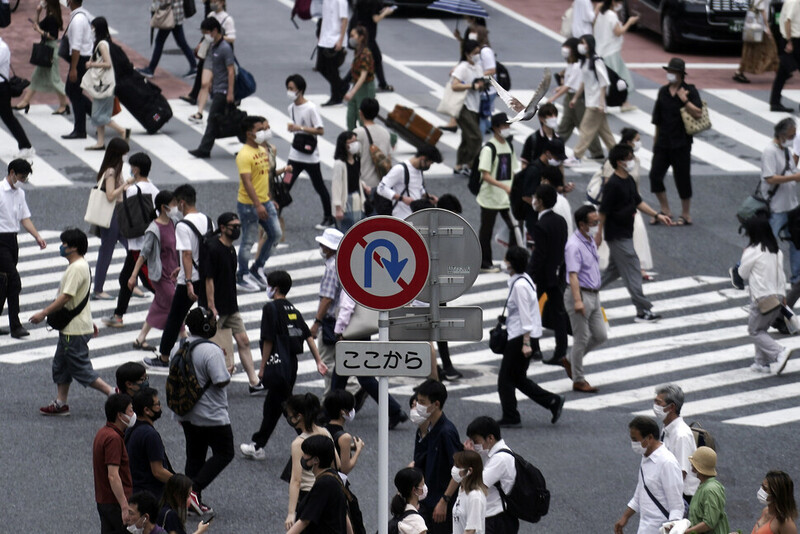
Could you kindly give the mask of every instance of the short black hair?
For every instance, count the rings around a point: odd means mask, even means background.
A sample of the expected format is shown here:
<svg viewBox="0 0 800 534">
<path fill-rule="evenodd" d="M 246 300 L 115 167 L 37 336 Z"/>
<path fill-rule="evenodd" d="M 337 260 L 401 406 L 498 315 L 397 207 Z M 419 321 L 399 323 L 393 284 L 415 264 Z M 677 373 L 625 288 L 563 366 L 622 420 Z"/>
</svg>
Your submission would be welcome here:
<svg viewBox="0 0 800 534">
<path fill-rule="evenodd" d="M 362 100 L 360 106 L 360 110 L 363 114 L 365 119 L 370 120 L 374 120 L 377 116 L 379 112 L 380 106 L 378 101 L 374 98 L 369 97 Z"/>
<path fill-rule="evenodd" d="M 242 120 L 241 125 L 241 138 L 246 140 L 246 134 L 252 130 L 256 124 L 266 121 L 266 118 L 260 116 L 248 115 Z"/>
<path fill-rule="evenodd" d="M 32 167 L 30 163 L 25 159 L 17 158 L 8 163 L 8 173 L 13 172 L 18 175 L 24 175 L 26 176 L 32 173 Z"/>
<path fill-rule="evenodd" d="M 491 434 L 498 441 L 502 439 L 500 426 L 496 420 L 488 416 L 479 416 L 468 425 L 466 433 L 468 437 L 479 436 L 485 439 Z"/>
<path fill-rule="evenodd" d="M 127 409 L 127 407 L 133 403 L 131 397 L 123 393 L 116 393 L 108 396 L 104 406 L 105 413 L 107 422 L 115 422 L 118 413 L 124 413 Z"/>
<path fill-rule="evenodd" d="M 562 171 L 560 167 L 548 165 L 542 172 L 542 178 L 548 181 L 550 185 L 556 188 L 564 186 L 564 177 Z"/>
<path fill-rule="evenodd" d="M 307 87 L 305 79 L 299 74 L 292 74 L 286 78 L 285 85 L 288 87 L 289 82 L 293 82 L 298 91 L 304 94 Z"/>
<path fill-rule="evenodd" d="M 505 259 L 516 274 L 521 274 L 525 272 L 528 263 L 529 255 L 527 249 L 519 246 L 510 246 L 506 252 Z"/>
<path fill-rule="evenodd" d="M 325 413 L 329 419 L 338 419 L 342 411 L 348 412 L 355 407 L 355 399 L 352 393 L 344 389 L 332 389 L 323 401 L 323 406 Z"/>
<path fill-rule="evenodd" d="M 134 395 L 132 404 L 134 412 L 140 417 L 144 414 L 144 409 L 147 408 L 152 409 L 154 405 L 155 399 L 158 395 L 158 390 L 148 387 L 139 391 Z"/>
<path fill-rule="evenodd" d="M 200 29 L 207 31 L 211 31 L 215 30 L 222 33 L 222 28 L 220 22 L 216 18 L 212 17 L 207 17 L 201 22 Z"/>
<path fill-rule="evenodd" d="M 646 416 L 637 416 L 629 422 L 629 429 L 635 429 L 639 431 L 640 435 L 644 438 L 648 436 L 652 436 L 656 439 L 660 437 L 659 427 L 655 420 Z"/>
<path fill-rule="evenodd" d="M 68 246 L 77 248 L 77 251 L 80 256 L 85 256 L 88 250 L 88 239 L 86 235 L 82 230 L 75 228 L 70 228 L 60 233 L 60 240 Z"/>
<path fill-rule="evenodd" d="M 331 437 L 317 434 L 310 436 L 304 440 L 301 445 L 302 452 L 311 456 L 319 458 L 319 467 L 323 469 L 331 467 L 333 464 L 335 456 L 335 451 L 334 444 Z"/>
<path fill-rule="evenodd" d="M 574 218 L 576 226 L 582 222 L 588 224 L 588 219 L 590 214 L 597 211 L 594 205 L 590 204 L 585 204 L 576 210 L 574 214 Z"/>
<path fill-rule="evenodd" d="M 190 310 L 185 319 L 185 324 L 192 335 L 201 337 L 207 339 L 213 337 L 211 325 L 216 319 L 211 311 L 199 306 Z"/>
<path fill-rule="evenodd" d="M 148 177 L 152 166 L 152 162 L 150 157 L 145 153 L 141 152 L 137 152 L 129 157 L 128 163 L 132 167 L 137 167 L 139 170 L 139 174 L 143 177 Z"/>
<path fill-rule="evenodd" d="M 437 203 L 438 208 L 447 210 L 457 214 L 462 214 L 462 206 L 460 202 L 456 196 L 450 193 L 445 194 L 440 196 Z"/>
<path fill-rule="evenodd" d="M 281 270 L 275 270 L 277 271 L 272 271 L 267 274 L 267 284 L 272 287 L 276 288 L 282 295 L 287 295 L 292 286 L 292 280 L 291 276 L 287 271 Z"/>
<path fill-rule="evenodd" d="M 544 118 L 558 115 L 558 110 L 554 104 L 548 102 L 540 106 L 537 113 L 539 117 Z"/>
<path fill-rule="evenodd" d="M 175 189 L 173 193 L 175 198 L 179 201 L 183 201 L 192 206 L 196 206 L 196 200 L 197 196 L 196 191 L 194 187 L 188 184 L 184 184 L 179 186 Z"/>
<path fill-rule="evenodd" d="M 618 144 L 610 149 L 608 158 L 610 163 L 612 167 L 616 170 L 619 162 L 627 160 L 633 153 L 633 149 L 630 145 L 626 144 Z"/>
<path fill-rule="evenodd" d="M 140 378 L 146 374 L 146 368 L 142 363 L 136 362 L 126 362 L 118 367 L 115 373 L 116 382 L 118 390 L 122 392 L 126 391 L 125 384 L 127 382 L 137 382 Z"/>
<path fill-rule="evenodd" d="M 628 127 L 621 129 L 621 134 L 620 143 L 628 143 L 634 140 L 639 133 L 636 129 Z"/>
<path fill-rule="evenodd" d="M 139 491 L 141 492 L 134 493 L 128 500 L 129 505 L 135 505 L 140 515 L 148 515 L 148 522 L 155 525 L 157 521 L 159 510 L 158 501 L 152 493 L 148 491 Z"/>
<path fill-rule="evenodd" d="M 311 432 L 314 425 L 321 410 L 319 398 L 311 392 L 303 394 L 297 394 L 293 395 L 286 400 L 283 406 L 285 415 L 289 409 L 303 417 L 303 426 L 306 431 Z"/>
<path fill-rule="evenodd" d="M 555 206 L 557 199 L 557 194 L 556 190 L 552 185 L 546 184 L 540 184 L 535 191 L 535 195 L 541 203 L 544 209 L 550 209 Z"/>
<path fill-rule="evenodd" d="M 439 150 L 435 147 L 431 145 L 426 144 L 419 147 L 416 153 L 416 157 L 425 157 L 430 160 L 434 163 L 442 163 L 442 156 Z"/>
<path fill-rule="evenodd" d="M 154 200 L 155 208 L 160 214 L 161 207 L 169 205 L 175 198 L 173 192 L 168 190 L 161 190 L 156 196 Z"/>
<path fill-rule="evenodd" d="M 418 395 L 423 395 L 429 399 L 431 403 L 439 401 L 440 409 L 443 409 L 447 398 L 447 388 L 440 382 L 432 379 L 428 379 L 413 389 L 414 392 Z"/>
</svg>

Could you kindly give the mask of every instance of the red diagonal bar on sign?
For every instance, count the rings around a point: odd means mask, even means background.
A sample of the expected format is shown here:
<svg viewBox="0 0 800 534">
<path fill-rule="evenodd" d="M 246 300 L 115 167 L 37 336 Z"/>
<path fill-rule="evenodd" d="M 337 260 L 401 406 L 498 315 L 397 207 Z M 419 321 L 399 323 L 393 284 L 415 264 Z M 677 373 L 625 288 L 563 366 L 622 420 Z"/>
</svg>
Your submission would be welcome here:
<svg viewBox="0 0 800 534">
<path fill-rule="evenodd" d="M 403 290 L 407 290 L 409 287 L 408 283 L 402 278 L 398 278 L 397 282 L 396 282 Z"/>
<path fill-rule="evenodd" d="M 378 264 L 381 268 L 385 268 L 382 262 L 382 259 L 377 252 L 374 252 L 373 257 L 373 258 Z"/>
</svg>

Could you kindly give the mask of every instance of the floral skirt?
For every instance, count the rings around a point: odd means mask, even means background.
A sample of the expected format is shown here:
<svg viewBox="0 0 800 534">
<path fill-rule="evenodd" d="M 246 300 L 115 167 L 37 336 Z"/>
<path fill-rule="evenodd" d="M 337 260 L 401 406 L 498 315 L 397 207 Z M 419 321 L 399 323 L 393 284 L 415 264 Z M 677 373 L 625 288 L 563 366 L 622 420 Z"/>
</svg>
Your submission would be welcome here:
<svg viewBox="0 0 800 534">
<path fill-rule="evenodd" d="M 773 72 L 777 71 L 779 65 L 779 61 L 776 44 L 774 38 L 770 35 L 764 34 L 763 40 L 759 43 L 744 42 L 742 48 L 741 71 L 746 73 L 759 74 L 766 72 Z"/>
</svg>

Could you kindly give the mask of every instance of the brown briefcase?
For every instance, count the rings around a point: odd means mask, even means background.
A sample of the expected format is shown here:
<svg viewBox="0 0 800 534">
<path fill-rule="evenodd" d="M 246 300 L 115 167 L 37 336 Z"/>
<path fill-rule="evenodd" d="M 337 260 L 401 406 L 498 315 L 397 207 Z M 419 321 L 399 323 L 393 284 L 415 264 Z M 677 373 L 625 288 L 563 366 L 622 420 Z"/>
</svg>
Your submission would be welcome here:
<svg viewBox="0 0 800 534">
<path fill-rule="evenodd" d="M 388 118 L 404 128 L 412 135 L 424 143 L 435 146 L 442 134 L 441 130 L 434 126 L 418 115 L 410 108 L 400 105 L 396 105 L 392 112 L 388 114 Z"/>
</svg>

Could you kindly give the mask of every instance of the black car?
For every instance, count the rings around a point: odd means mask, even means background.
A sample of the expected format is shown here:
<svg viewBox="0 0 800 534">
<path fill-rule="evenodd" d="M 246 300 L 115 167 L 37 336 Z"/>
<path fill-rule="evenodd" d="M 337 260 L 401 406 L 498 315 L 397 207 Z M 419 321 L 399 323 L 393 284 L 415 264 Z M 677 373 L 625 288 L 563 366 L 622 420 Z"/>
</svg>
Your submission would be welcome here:
<svg viewBox="0 0 800 534">
<path fill-rule="evenodd" d="M 749 0 L 626 0 L 625 11 L 627 15 L 641 15 L 635 27 L 653 31 L 661 35 L 663 47 L 668 52 L 676 51 L 682 43 L 699 42 L 722 44 L 740 44 L 745 16 L 749 5 Z"/>
</svg>

